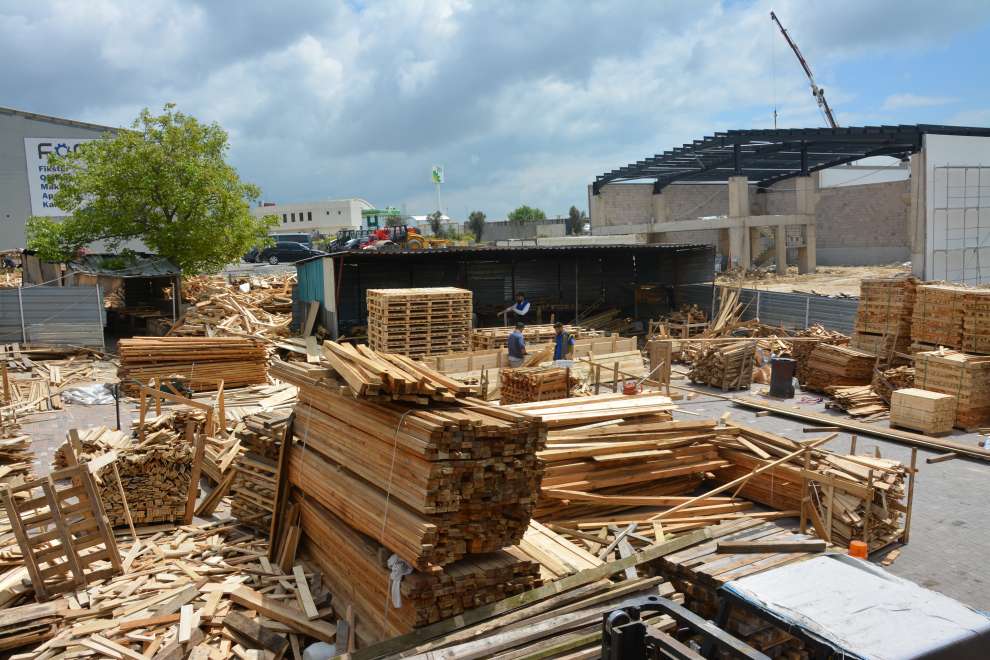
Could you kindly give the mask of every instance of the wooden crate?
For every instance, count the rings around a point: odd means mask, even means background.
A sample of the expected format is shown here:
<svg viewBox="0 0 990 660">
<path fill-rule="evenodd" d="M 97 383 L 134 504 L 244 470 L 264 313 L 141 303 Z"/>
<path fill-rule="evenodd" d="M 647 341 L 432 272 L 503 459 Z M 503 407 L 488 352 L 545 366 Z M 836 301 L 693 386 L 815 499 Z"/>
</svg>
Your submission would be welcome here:
<svg viewBox="0 0 990 660">
<path fill-rule="evenodd" d="M 891 396 L 890 425 L 919 431 L 931 435 L 944 434 L 950 432 L 955 422 L 956 397 L 952 395 L 915 388 L 904 388 L 893 392 Z"/>
</svg>

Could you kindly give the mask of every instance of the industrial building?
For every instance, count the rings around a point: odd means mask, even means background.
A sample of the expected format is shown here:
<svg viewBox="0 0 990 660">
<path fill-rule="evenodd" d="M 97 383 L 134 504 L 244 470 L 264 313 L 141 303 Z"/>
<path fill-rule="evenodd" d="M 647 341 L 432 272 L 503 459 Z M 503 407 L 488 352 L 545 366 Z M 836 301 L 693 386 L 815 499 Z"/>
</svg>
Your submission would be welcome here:
<svg viewBox="0 0 990 660">
<path fill-rule="evenodd" d="M 986 212 L 990 186 L 990 129 L 934 125 L 902 125 L 898 126 L 724 131 L 600 175 L 587 189 L 594 234 L 638 235 L 644 242 L 701 242 L 715 245 L 726 267 L 748 267 L 790 259 L 805 273 L 818 265 L 869 265 L 911 260 L 915 274 L 928 279 L 945 279 L 973 284 L 990 281 L 990 214 Z M 872 168 L 877 178 L 844 172 L 846 164 L 878 156 L 892 157 L 906 164 L 902 175 L 894 168 Z"/>
<path fill-rule="evenodd" d="M 272 230 L 272 234 L 302 233 L 319 234 L 325 236 L 332 236 L 342 229 L 357 229 L 363 227 L 363 213 L 376 209 L 369 201 L 359 198 L 342 199 L 280 204 L 264 203 L 251 209 L 252 216 L 259 217 L 273 215 L 278 218 L 280 224 Z"/>
<path fill-rule="evenodd" d="M 56 190 L 48 180 L 48 154 L 55 153 L 62 155 L 88 141 L 102 137 L 117 130 L 112 127 L 0 107 L 0 250 L 23 248 L 25 244 L 25 226 L 27 218 L 33 215 L 57 217 L 65 215 L 52 201 Z"/>
</svg>

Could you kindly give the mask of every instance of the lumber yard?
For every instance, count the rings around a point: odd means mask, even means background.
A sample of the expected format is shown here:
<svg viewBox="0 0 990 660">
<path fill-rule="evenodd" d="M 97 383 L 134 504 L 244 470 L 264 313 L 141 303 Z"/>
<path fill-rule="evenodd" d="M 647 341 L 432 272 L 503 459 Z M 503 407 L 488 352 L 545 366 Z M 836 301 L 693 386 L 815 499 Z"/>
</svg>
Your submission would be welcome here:
<svg viewBox="0 0 990 660">
<path fill-rule="evenodd" d="M 824 126 L 782 104 L 771 117 L 699 136 L 704 121 L 745 121 L 750 113 L 690 116 L 665 97 L 648 121 L 670 127 L 630 141 L 613 126 L 613 115 L 633 127 L 639 91 L 623 91 L 622 112 L 536 114 L 542 154 L 520 153 L 526 168 L 474 139 L 460 105 L 507 113 L 461 81 L 452 89 L 434 88 L 452 62 L 418 61 L 420 43 L 460 56 L 450 36 L 470 32 L 463 13 L 480 12 L 493 38 L 467 42 L 495 62 L 547 61 L 540 89 L 571 90 L 568 74 L 577 57 L 548 30 L 538 53 L 528 51 L 534 17 L 516 17 L 516 3 L 415 7 L 416 20 L 389 4 L 343 3 L 339 15 L 355 18 L 347 37 L 363 67 L 374 52 L 398 56 L 386 71 L 353 70 L 305 7 L 267 9 L 263 21 L 241 2 L 245 23 L 291 36 L 291 18 L 305 18 L 305 39 L 218 72 L 205 56 L 199 73 L 210 92 L 183 89 L 180 73 L 158 86 L 189 99 L 202 121 L 168 103 L 143 111 L 128 130 L 0 107 L 0 657 L 14 660 L 976 660 L 990 656 L 990 127 L 952 125 L 985 112 L 937 113 L 962 102 L 963 90 L 944 97 L 892 92 L 882 104 L 834 112 L 794 37 L 771 12 L 770 28 Z M 224 38 L 215 32 L 214 2 L 162 25 L 149 5 L 147 23 L 181 46 L 174 55 L 231 50 L 260 41 L 223 15 Z M 226 104 L 202 101 L 236 89 L 280 89 L 257 76 L 276 70 L 290 102 L 277 139 L 252 104 L 230 92 Z M 556 209 L 581 200 L 558 218 L 514 199 L 502 172 L 523 172 L 527 178 L 552 156 L 555 183 L 536 176 L 519 190 Z M 473 149 L 406 186 L 405 170 L 452 146 L 441 133 L 458 133 Z M 0 9 L 0 48 L 47 9 Z M 755 25 L 752 3 L 714 2 L 717 14 L 740 19 L 717 33 L 722 39 Z M 124 82 L 110 99 L 91 100 L 86 114 L 147 104 Z M 573 157 L 557 134 L 574 141 L 593 127 L 615 143 L 581 147 L 595 157 Z M 142 67 L 144 21 L 128 20 L 137 34 L 101 57 L 126 54 Z M 321 89 L 318 103 L 287 85 L 301 63 L 318 62 L 306 85 Z M 661 46 L 672 53 L 690 50 L 700 62 L 712 48 L 708 41 L 681 49 L 675 32 Z M 491 222 L 467 204 L 519 205 Z M 517 125 L 492 141 L 520 150 L 527 141 Z M 890 116 L 883 125 L 839 125 L 842 118 Z M 498 98 L 530 97 L 525 75 Z M 311 194 L 321 202 L 267 201 L 270 194 Z M 603 5 L 542 12 L 559 21 Z M 428 120 L 412 106 L 423 89 L 430 92 Z M 594 20 L 587 27 L 599 49 L 612 48 Z M 623 154 L 613 169 L 600 173 L 602 154 Z M 901 24 L 898 42 L 911 45 L 915 28 Z M 465 163 L 487 172 L 465 184 Z M 239 169 L 265 180 L 263 189 L 240 178 Z M 375 39 L 362 33 L 368 13 L 376 25 Z M 549 54 L 567 53 L 568 67 L 555 66 Z M 288 143 L 303 126 L 306 149 Z M 380 209 L 361 196 L 395 199 Z M 229 135 L 209 114 L 229 116 Z M 51 88 L 76 88 L 53 74 Z"/>
</svg>

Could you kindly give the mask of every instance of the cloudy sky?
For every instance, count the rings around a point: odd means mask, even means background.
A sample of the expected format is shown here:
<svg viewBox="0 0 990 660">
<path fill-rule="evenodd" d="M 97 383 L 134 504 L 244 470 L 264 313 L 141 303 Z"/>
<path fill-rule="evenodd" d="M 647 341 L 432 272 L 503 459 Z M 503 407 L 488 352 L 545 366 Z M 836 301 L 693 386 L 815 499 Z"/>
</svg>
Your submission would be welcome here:
<svg viewBox="0 0 990 660">
<path fill-rule="evenodd" d="M 937 2 L 894 0 L 625 2 L 462 0 L 382 1 L 68 0 L 61 2 L 0 0 L 0 105 L 114 126 L 128 125 L 142 107 L 159 108 L 169 100 L 200 119 L 219 122 L 231 135 L 230 159 L 244 178 L 261 186 L 266 200 L 284 202 L 355 196 L 421 214 L 437 205 L 429 177 L 432 164 L 444 164 L 443 209 L 459 219 L 478 208 L 494 219 L 523 203 L 564 215 L 571 204 L 587 208 L 586 186 L 599 173 L 722 129 L 771 127 L 775 103 L 781 126 L 818 126 L 824 123 L 797 62 L 768 18 L 774 8 L 807 57 L 842 125 L 921 122 L 990 126 L 990 75 L 986 66 L 990 5 L 986 0 Z"/>
</svg>

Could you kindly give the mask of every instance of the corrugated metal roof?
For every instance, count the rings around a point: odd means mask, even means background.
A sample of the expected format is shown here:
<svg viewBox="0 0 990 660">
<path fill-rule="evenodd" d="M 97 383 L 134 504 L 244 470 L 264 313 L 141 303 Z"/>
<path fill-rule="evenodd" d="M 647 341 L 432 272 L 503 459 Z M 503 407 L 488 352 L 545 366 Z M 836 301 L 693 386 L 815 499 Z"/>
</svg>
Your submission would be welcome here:
<svg viewBox="0 0 990 660">
<path fill-rule="evenodd" d="M 156 277 L 173 276 L 181 274 L 181 270 L 166 258 L 158 255 L 146 253 L 135 253 L 128 255 L 98 254 L 94 253 L 85 255 L 67 264 L 68 270 L 72 272 L 121 278 L 138 277 Z M 128 264 L 124 267 L 113 268 L 118 262 Z"/>
</svg>

